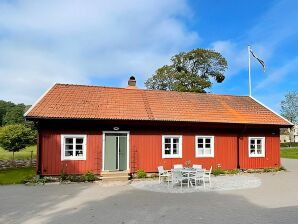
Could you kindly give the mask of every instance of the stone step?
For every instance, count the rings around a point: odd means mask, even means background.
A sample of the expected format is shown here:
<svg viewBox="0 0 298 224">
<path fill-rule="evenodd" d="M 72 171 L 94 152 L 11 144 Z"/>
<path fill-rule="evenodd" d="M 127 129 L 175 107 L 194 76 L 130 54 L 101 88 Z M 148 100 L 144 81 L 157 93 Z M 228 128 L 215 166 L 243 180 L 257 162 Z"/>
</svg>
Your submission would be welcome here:
<svg viewBox="0 0 298 224">
<path fill-rule="evenodd" d="M 128 180 L 129 178 L 129 173 L 126 171 L 104 171 L 102 172 L 101 173 L 101 179 L 104 180 L 110 180 L 108 181 L 112 180 L 114 181 L 117 180 Z"/>
<path fill-rule="evenodd" d="M 101 179 L 103 181 L 127 181 L 129 180 L 129 176 L 128 175 L 126 176 L 107 176 L 109 177 L 105 176 L 102 176 Z"/>
</svg>

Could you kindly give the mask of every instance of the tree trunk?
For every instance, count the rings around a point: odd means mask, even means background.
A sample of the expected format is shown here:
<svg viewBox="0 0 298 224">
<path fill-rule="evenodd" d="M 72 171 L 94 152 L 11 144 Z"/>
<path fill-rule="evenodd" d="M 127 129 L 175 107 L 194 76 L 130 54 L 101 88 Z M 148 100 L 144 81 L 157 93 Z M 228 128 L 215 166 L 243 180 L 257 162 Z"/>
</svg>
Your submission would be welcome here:
<svg viewBox="0 0 298 224">
<path fill-rule="evenodd" d="M 14 155 L 15 152 L 13 150 L 13 156 L 12 160 L 13 166 L 15 166 L 15 162 Z"/>
</svg>

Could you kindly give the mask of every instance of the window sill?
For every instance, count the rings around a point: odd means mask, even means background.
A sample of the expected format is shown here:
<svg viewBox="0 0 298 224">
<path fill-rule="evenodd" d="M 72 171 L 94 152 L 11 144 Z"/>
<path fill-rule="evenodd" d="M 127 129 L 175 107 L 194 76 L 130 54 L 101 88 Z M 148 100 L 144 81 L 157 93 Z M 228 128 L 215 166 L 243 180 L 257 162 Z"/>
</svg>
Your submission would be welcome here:
<svg viewBox="0 0 298 224">
<path fill-rule="evenodd" d="M 165 159 L 172 159 L 177 158 L 181 158 L 183 157 L 179 155 L 177 156 L 164 156 L 163 154 L 162 158 Z"/>
<path fill-rule="evenodd" d="M 86 158 L 62 158 L 61 161 L 79 161 L 86 160 Z"/>
<path fill-rule="evenodd" d="M 264 158 L 266 156 L 264 155 L 249 155 L 249 158 Z"/>
<path fill-rule="evenodd" d="M 214 158 L 214 155 L 196 155 L 196 158 Z"/>
</svg>

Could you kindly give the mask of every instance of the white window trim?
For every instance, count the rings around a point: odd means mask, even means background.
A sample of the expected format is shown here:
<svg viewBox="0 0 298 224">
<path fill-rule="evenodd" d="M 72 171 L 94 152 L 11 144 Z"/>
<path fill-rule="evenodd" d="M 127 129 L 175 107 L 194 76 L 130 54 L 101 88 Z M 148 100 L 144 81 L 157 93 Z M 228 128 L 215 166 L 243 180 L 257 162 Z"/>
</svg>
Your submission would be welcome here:
<svg viewBox="0 0 298 224">
<path fill-rule="evenodd" d="M 62 136 L 61 134 L 61 160 L 86 160 L 86 151 L 87 135 L 68 134 L 63 134 Z M 65 138 L 83 138 L 83 156 L 81 157 L 74 156 L 68 157 L 65 156 Z"/>
<path fill-rule="evenodd" d="M 198 135 L 196 136 L 195 137 L 195 154 L 196 158 L 214 158 L 214 136 Z M 207 155 L 200 155 L 198 152 L 199 148 L 198 147 L 198 139 L 200 138 L 211 138 L 211 143 L 210 141 L 211 147 L 211 154 Z M 205 149 L 204 147 L 203 150 Z"/>
<path fill-rule="evenodd" d="M 265 157 L 265 137 L 249 137 L 248 140 L 248 154 L 249 158 L 264 157 Z M 258 139 L 262 140 L 262 154 L 251 154 L 250 151 L 250 143 L 251 139 Z"/>
<path fill-rule="evenodd" d="M 162 158 L 182 158 L 182 135 L 162 135 Z M 170 154 L 172 155 L 165 154 L 165 138 L 179 138 L 179 146 L 178 150 L 179 154 L 175 155 Z"/>
</svg>

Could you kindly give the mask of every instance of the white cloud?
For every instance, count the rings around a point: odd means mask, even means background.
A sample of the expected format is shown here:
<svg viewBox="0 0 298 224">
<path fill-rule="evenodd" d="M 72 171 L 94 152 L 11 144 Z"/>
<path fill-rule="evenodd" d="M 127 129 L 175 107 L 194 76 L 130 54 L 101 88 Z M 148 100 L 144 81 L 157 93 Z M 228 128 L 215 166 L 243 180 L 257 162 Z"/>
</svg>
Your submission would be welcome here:
<svg viewBox="0 0 298 224">
<path fill-rule="evenodd" d="M 17 102 L 31 103 L 54 82 L 81 83 L 90 83 L 92 78 L 109 78 L 119 79 L 119 84 L 131 74 L 137 74 L 140 83 L 157 68 L 167 62 L 172 54 L 192 47 L 199 39 L 198 34 L 188 29 L 186 23 L 191 17 L 192 12 L 185 0 L 145 1 L 63 1 L 53 0 L 51 1 L 10 1 L 0 3 L 0 98 Z"/>
</svg>

